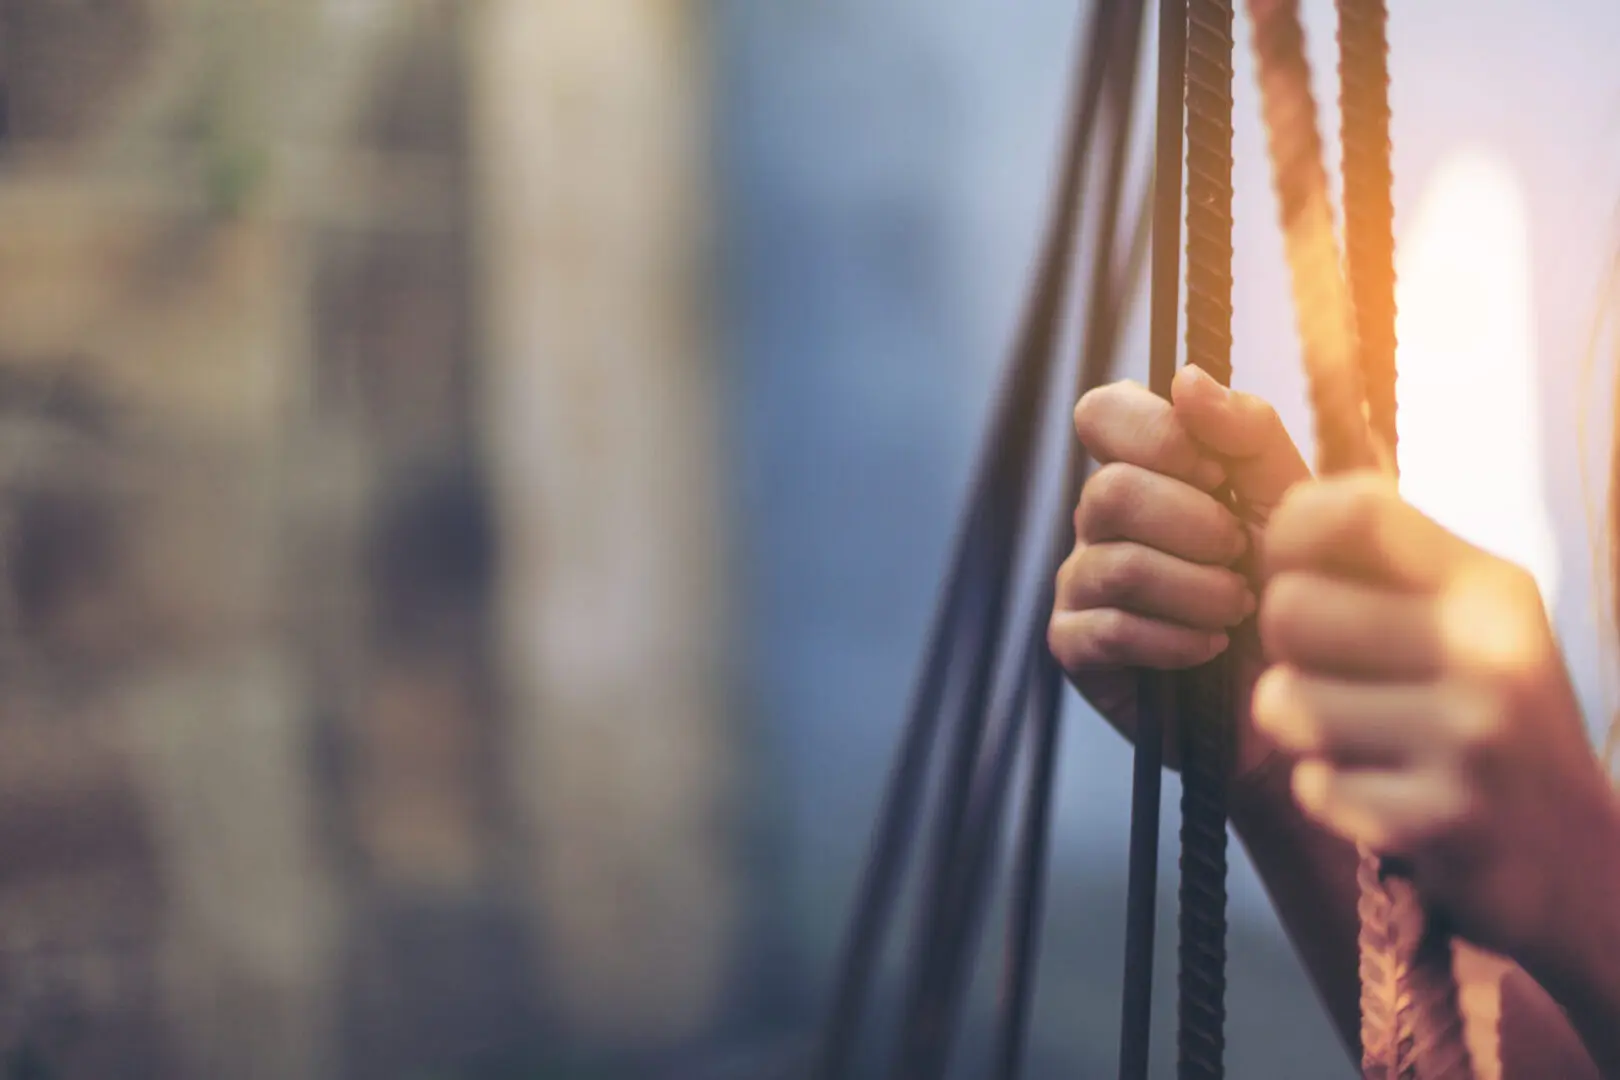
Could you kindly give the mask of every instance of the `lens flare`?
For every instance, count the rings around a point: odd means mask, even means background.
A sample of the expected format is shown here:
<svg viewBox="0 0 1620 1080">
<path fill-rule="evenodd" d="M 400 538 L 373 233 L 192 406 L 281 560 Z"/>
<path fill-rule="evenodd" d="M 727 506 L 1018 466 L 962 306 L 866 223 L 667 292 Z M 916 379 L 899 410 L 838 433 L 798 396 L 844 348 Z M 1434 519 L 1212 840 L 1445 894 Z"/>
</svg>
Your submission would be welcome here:
<svg viewBox="0 0 1620 1080">
<path fill-rule="evenodd" d="M 1531 571 L 1550 605 L 1559 582 L 1557 548 L 1546 505 L 1533 310 L 1529 218 L 1523 186 L 1510 167 L 1498 156 L 1472 150 L 1454 155 L 1438 168 L 1400 244 L 1398 300 L 1398 362 L 1403 493 L 1413 504 L 1471 542 Z"/>
</svg>

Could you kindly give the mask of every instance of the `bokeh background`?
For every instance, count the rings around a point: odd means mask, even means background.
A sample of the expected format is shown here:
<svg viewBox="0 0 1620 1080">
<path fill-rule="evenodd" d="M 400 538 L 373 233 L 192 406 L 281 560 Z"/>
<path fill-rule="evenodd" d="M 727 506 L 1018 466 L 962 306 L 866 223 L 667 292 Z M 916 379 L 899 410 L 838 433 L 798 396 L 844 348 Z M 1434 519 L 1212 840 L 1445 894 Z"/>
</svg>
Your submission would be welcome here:
<svg viewBox="0 0 1620 1080">
<path fill-rule="evenodd" d="M 0 0 L 0 1076 L 11 1078 L 762 1078 L 791 1076 L 825 1004 L 826 981 L 1040 225 L 1080 5 L 1065 0 Z M 1414 498 L 1456 527 L 1535 568 L 1597 734 L 1611 701 L 1594 537 L 1610 423 L 1605 281 L 1620 240 L 1620 8 L 1594 0 L 1434 0 L 1395 6 L 1391 22 L 1408 481 Z M 1057 833 L 1031 1076 L 1108 1076 L 1117 1032 L 1129 770 L 1127 749 L 1075 700 L 1063 736 Z M 1248 867 L 1234 869 L 1229 1069 L 1243 1078 L 1351 1075 Z M 1237 145 L 1237 382 L 1274 398 L 1302 442 L 1309 437 L 1250 69 L 1240 48 Z M 1306 2 L 1322 103 L 1332 106 L 1332 4 Z M 1162 947 L 1156 1075 L 1170 1076 L 1173 951 Z M 1167 781 L 1163 881 L 1173 881 L 1176 785 Z M 1139 324 L 1127 338 L 1135 375 L 1146 344 Z M 1173 941 L 1168 887 L 1160 941 Z"/>
</svg>

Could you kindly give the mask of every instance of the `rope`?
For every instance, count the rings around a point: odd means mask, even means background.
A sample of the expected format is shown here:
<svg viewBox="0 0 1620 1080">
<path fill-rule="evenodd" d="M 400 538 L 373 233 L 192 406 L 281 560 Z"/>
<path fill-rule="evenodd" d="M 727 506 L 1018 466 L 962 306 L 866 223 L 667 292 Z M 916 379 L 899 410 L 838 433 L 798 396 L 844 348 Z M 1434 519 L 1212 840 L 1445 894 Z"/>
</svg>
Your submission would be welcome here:
<svg viewBox="0 0 1620 1080">
<path fill-rule="evenodd" d="M 1178 1073 L 1182 1080 L 1216 1080 L 1223 1075 L 1226 972 L 1227 782 L 1231 767 L 1233 704 L 1229 665 L 1225 657 L 1182 676 L 1180 729 L 1182 764 Z M 1224 385 L 1230 383 L 1232 330 L 1233 10 L 1232 0 L 1191 0 L 1188 10 L 1186 103 L 1187 161 L 1186 257 L 1187 261 L 1186 360 L 1204 369 Z"/>
<path fill-rule="evenodd" d="M 1250 0 L 1263 105 L 1317 433 L 1319 469 L 1328 473 L 1380 463 L 1368 414 L 1387 439 L 1394 431 L 1392 203 L 1389 192 L 1387 80 L 1382 3 L 1340 0 L 1341 42 L 1346 101 L 1347 220 L 1361 233 L 1350 245 L 1352 278 L 1366 301 L 1356 308 L 1340 269 L 1297 0 Z M 1410 882 L 1372 852 L 1362 851 L 1358 868 L 1363 1074 L 1376 1080 L 1461 1080 L 1472 1076 L 1447 939 L 1425 926 L 1423 909 Z M 1374 349 L 1364 369 L 1357 322 L 1366 327 Z"/>
</svg>

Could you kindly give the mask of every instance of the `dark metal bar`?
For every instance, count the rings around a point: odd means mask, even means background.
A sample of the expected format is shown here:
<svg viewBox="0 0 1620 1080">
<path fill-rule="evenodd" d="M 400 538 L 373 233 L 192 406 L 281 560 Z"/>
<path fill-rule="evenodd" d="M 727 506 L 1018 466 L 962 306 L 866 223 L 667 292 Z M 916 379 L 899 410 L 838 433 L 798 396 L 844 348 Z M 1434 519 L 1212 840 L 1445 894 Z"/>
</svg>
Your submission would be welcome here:
<svg viewBox="0 0 1620 1080">
<path fill-rule="evenodd" d="M 1182 801 L 1178 998 L 1178 1076 L 1185 1080 L 1217 1080 L 1223 1075 L 1226 977 L 1227 785 L 1231 767 L 1234 707 L 1228 656 L 1179 676 Z M 1233 0 L 1189 0 L 1187 61 L 1186 358 L 1224 384 L 1230 384 L 1232 332 Z"/>
<path fill-rule="evenodd" d="M 1126 947 L 1119 1070 L 1120 1080 L 1146 1080 L 1151 1030 L 1152 974 L 1157 885 L 1157 861 L 1164 727 L 1175 706 L 1174 683 L 1162 673 L 1144 671 L 1139 678 L 1127 899 Z M 1176 365 L 1181 251 L 1180 229 L 1186 46 L 1186 0 L 1160 0 L 1159 33 L 1150 355 L 1150 384 L 1155 392 L 1167 397 Z"/>
<path fill-rule="evenodd" d="M 964 528 L 959 534 L 890 779 L 835 978 L 829 1011 L 812 1075 L 823 1080 L 843 1080 L 852 1064 L 861 1017 L 875 977 L 926 791 L 928 759 L 942 722 L 951 662 L 958 654 L 965 629 L 977 625 L 983 632 L 989 596 L 981 595 L 977 608 L 967 604 L 970 580 L 989 557 L 993 566 L 998 552 L 987 550 L 995 523 L 985 511 L 990 491 L 1015 476 L 1017 434 L 1029 430 L 1043 372 L 1049 368 L 1070 273 L 1086 159 L 1100 103 L 1110 4 L 1100 4 L 1089 21 L 1061 163 L 1035 281 L 1015 346 L 1011 369 L 982 456 Z"/>
</svg>

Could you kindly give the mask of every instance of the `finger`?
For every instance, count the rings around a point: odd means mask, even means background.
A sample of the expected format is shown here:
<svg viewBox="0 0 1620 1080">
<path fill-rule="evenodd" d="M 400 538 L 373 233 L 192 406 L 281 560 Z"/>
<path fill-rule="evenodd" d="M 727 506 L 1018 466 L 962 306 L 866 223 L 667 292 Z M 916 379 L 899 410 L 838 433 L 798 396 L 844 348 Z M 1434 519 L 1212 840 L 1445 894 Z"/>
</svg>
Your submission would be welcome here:
<svg viewBox="0 0 1620 1080">
<path fill-rule="evenodd" d="M 1103 466 L 1084 485 L 1076 512 L 1076 537 L 1089 543 L 1123 540 L 1139 543 L 1194 562 L 1215 565 L 1230 564 L 1248 550 L 1247 533 L 1232 512 L 1207 493 L 1171 477 L 1123 462 Z"/>
<path fill-rule="evenodd" d="M 1080 611 L 1057 611 L 1048 627 L 1048 645 L 1063 668 L 1072 673 L 1097 668 L 1132 667 L 1173 670 L 1197 666 L 1215 658 L 1228 646 L 1227 635 L 1199 630 L 1115 609 L 1092 609 Z"/>
<path fill-rule="evenodd" d="M 1274 408 L 1260 397 L 1226 388 L 1196 366 L 1182 367 L 1171 386 L 1175 416 L 1194 441 L 1225 462 L 1233 492 L 1246 503 L 1263 510 L 1274 506 L 1288 489 L 1310 475 L 1309 469 Z"/>
<path fill-rule="evenodd" d="M 1448 706 L 1431 684 L 1362 684 L 1310 676 L 1283 664 L 1268 669 L 1255 684 L 1251 707 L 1255 725 L 1288 754 L 1321 759 L 1340 769 L 1400 768 L 1443 757 L 1454 744 Z"/>
<path fill-rule="evenodd" d="M 1295 765 L 1292 781 L 1294 799 L 1304 813 L 1340 835 L 1385 855 L 1408 855 L 1424 847 L 1468 818 L 1471 804 L 1464 785 L 1445 770 L 1377 771 L 1339 770 L 1318 759 L 1306 759 Z"/>
<path fill-rule="evenodd" d="M 1435 606 L 1427 595 L 1393 591 L 1320 574 L 1290 571 L 1267 580 L 1261 595 L 1258 626 L 1265 655 L 1273 662 L 1293 665 L 1315 675 L 1398 681 L 1418 681 L 1440 675 L 1448 655 Z"/>
<path fill-rule="evenodd" d="M 1075 611 L 1097 608 L 1114 608 L 1206 631 L 1221 631 L 1239 623 L 1255 611 L 1256 601 L 1245 579 L 1230 568 L 1195 564 L 1143 545 L 1127 542 L 1081 544 L 1065 563 L 1058 577 L 1058 607 Z"/>
<path fill-rule="evenodd" d="M 1407 590 L 1431 590 L 1442 584 L 1460 559 L 1478 555 L 1477 551 L 1402 500 L 1392 479 L 1369 470 L 1298 485 L 1274 511 L 1267 529 L 1262 564 L 1266 577 L 1294 570 L 1323 571 Z"/>
<path fill-rule="evenodd" d="M 1212 491 L 1226 481 L 1224 469 L 1198 446 L 1178 421 L 1170 404 L 1136 382 L 1118 382 L 1088 391 L 1077 403 L 1073 417 L 1077 434 L 1091 456 L 1101 464 L 1121 462 L 1170 476 L 1205 491 Z"/>
</svg>

